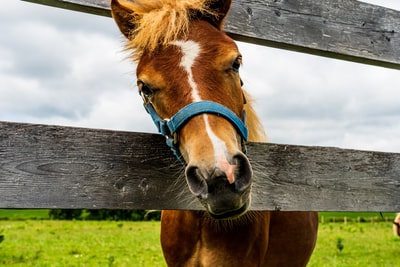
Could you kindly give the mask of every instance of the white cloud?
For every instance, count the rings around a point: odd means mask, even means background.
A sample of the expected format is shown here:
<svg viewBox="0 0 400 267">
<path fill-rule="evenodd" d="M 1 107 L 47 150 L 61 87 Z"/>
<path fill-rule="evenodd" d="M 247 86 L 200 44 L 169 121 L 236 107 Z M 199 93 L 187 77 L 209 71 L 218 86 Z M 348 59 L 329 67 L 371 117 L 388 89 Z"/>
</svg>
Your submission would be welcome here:
<svg viewBox="0 0 400 267">
<path fill-rule="evenodd" d="M 0 38 L 0 54 L 2 58 L 0 65 L 0 111 L 0 120 L 27 121 L 46 123 L 53 122 L 56 117 L 61 121 L 68 121 L 72 124 L 76 125 L 78 121 L 88 123 L 84 126 L 91 125 L 89 118 L 97 110 L 101 113 L 102 109 L 97 109 L 98 104 L 108 91 L 117 96 L 123 94 L 127 89 L 134 90 L 135 78 L 133 74 L 135 67 L 124 60 L 125 55 L 121 52 L 122 46 L 119 32 L 111 19 L 26 3 L 19 2 L 7 2 L 6 9 L 15 10 L 12 14 L 0 10 L 4 17 L 0 17 L 2 34 Z M 87 25 L 82 28 L 78 25 Z M 122 107 L 120 103 L 116 108 Z M 117 124 L 111 123 L 117 128 Z"/>
<path fill-rule="evenodd" d="M 157 132 L 152 122 L 147 113 L 143 110 L 143 106 L 140 97 L 132 90 L 120 90 L 116 92 L 111 90 L 104 92 L 97 97 L 96 101 L 90 111 L 84 116 L 78 116 L 77 118 L 55 117 L 50 117 L 47 119 L 49 124 L 54 124 L 74 126 L 83 126 L 92 128 L 115 129 L 119 129 L 143 132 Z"/>
<path fill-rule="evenodd" d="M 400 128 L 400 92 L 396 86 L 400 81 L 399 71 L 308 55 L 259 46 L 256 50 L 252 45 L 239 43 L 245 63 L 241 73 L 247 88 L 257 100 L 256 109 L 262 118 L 271 142 L 313 145 L 336 146 L 360 149 L 373 149 L 387 151 L 400 151 L 397 132 L 393 129 Z"/>
<path fill-rule="evenodd" d="M 362 2 L 364 2 L 372 4 L 389 8 L 397 10 L 400 10 L 400 2 L 397 0 L 362 0 Z"/>
</svg>

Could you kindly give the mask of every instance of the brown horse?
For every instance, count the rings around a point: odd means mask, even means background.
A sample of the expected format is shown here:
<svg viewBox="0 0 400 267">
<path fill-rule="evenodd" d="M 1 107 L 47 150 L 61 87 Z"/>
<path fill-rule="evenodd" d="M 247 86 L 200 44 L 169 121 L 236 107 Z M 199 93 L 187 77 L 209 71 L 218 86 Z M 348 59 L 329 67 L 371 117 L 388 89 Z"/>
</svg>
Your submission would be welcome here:
<svg viewBox="0 0 400 267">
<path fill-rule="evenodd" d="M 400 213 L 397 213 L 395 218 L 393 222 L 393 232 L 395 236 L 400 236 Z"/>
<path fill-rule="evenodd" d="M 133 2 L 125 0 L 112 0 L 111 4 L 113 16 L 122 33 L 127 37 L 127 46 L 137 64 L 138 89 L 146 107 L 161 133 L 167 137 L 167 143 L 184 164 L 186 181 L 190 190 L 200 201 L 206 211 L 162 211 L 161 242 L 166 261 L 169 266 L 305 266 L 315 246 L 317 231 L 317 214 L 313 212 L 283 212 L 249 211 L 253 178 L 252 168 L 245 154 L 245 141 L 265 141 L 265 134 L 253 109 L 248 95 L 243 90 L 239 74 L 242 58 L 234 41 L 222 31 L 223 21 L 230 7 L 231 0 L 137 0 Z M 248 117 L 244 126 L 244 112 Z"/>
</svg>

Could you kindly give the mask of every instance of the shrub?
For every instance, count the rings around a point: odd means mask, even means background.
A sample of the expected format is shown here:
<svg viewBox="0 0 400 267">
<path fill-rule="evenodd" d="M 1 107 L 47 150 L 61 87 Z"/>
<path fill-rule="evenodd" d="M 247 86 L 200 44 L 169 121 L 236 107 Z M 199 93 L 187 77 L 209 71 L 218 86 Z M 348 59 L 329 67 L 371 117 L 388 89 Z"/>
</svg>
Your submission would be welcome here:
<svg viewBox="0 0 400 267">
<path fill-rule="evenodd" d="M 82 210 L 76 209 L 55 209 L 49 211 L 49 215 L 50 219 L 68 220 L 79 219 L 80 219 L 82 212 Z"/>
<path fill-rule="evenodd" d="M 340 253 L 341 251 L 342 253 L 343 248 L 344 250 L 343 238 L 339 237 L 338 237 L 336 242 L 336 246 Z"/>
</svg>

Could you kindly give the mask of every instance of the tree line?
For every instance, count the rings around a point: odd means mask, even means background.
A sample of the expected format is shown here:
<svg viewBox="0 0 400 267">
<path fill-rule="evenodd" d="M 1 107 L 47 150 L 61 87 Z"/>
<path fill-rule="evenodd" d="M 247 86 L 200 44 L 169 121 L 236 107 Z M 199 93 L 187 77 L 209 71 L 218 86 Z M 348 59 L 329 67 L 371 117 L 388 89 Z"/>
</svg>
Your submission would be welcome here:
<svg viewBox="0 0 400 267">
<path fill-rule="evenodd" d="M 157 210 L 124 210 L 118 209 L 114 210 L 98 209 L 53 209 L 49 211 L 49 215 L 50 219 L 59 220 L 102 220 L 125 221 L 159 221 L 161 216 L 161 211 Z"/>
</svg>

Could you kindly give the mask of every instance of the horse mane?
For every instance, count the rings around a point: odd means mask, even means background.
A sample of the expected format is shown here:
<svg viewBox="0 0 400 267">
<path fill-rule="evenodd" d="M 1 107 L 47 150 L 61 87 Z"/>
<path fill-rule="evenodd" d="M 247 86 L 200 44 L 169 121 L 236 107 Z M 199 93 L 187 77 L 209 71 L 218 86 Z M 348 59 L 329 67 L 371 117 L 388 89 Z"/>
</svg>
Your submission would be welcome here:
<svg viewBox="0 0 400 267">
<path fill-rule="evenodd" d="M 132 50 L 134 59 L 138 60 L 144 51 L 151 53 L 159 46 L 167 46 L 172 42 L 187 35 L 190 20 L 196 17 L 200 14 L 206 16 L 216 16 L 215 12 L 209 6 L 213 0 L 155 0 L 151 1 L 145 0 L 136 0 L 133 2 L 127 1 L 126 5 L 132 12 L 131 24 L 136 26 L 131 32 L 129 40 L 127 44 L 127 49 Z"/>
<path fill-rule="evenodd" d="M 245 90 L 244 93 L 246 98 L 247 104 L 245 104 L 244 108 L 246 112 L 246 126 L 247 124 L 249 134 L 248 141 L 253 142 L 265 142 L 267 141 L 267 137 L 263 126 L 252 105 L 253 101 L 253 100 Z"/>
</svg>

